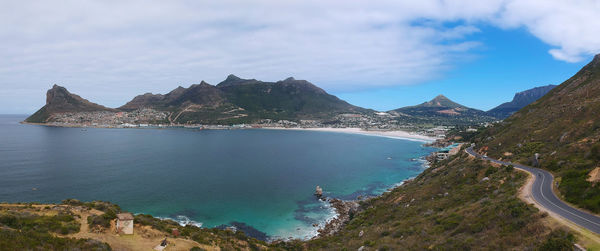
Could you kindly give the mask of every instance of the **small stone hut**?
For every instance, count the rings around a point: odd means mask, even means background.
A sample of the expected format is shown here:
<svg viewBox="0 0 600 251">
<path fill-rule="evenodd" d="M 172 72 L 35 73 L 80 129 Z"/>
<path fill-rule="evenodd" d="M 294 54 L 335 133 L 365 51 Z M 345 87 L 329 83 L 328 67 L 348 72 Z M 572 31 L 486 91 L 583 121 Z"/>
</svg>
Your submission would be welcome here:
<svg viewBox="0 0 600 251">
<path fill-rule="evenodd" d="M 116 227 L 117 233 L 124 234 L 133 234 L 134 226 L 134 216 L 130 213 L 119 213 L 121 214 L 117 214 L 117 220 Z"/>
</svg>

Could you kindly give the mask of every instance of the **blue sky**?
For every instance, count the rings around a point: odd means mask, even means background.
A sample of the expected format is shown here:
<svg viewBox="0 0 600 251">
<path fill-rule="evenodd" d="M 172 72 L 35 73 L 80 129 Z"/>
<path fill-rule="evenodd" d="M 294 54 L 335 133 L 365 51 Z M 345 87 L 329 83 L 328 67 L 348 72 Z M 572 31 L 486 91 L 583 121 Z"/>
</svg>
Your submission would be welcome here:
<svg viewBox="0 0 600 251">
<path fill-rule="evenodd" d="M 600 7 L 599 0 L 419 0 L 327 0 L 253 0 L 198 0 L 146 1 L 142 0 L 98 1 L 61 0 L 59 5 L 53 1 L 34 0 L 30 1 L 0 1 L 0 113 L 32 113 L 45 104 L 45 92 L 55 83 L 91 101 L 110 107 L 119 107 L 140 93 L 166 93 L 178 86 L 188 86 L 204 80 L 214 85 L 230 74 L 267 81 L 277 81 L 291 76 L 309 81 L 351 103 L 373 109 L 384 110 L 422 103 L 441 93 L 464 105 L 486 110 L 511 99 L 515 92 L 542 85 L 562 83 L 600 51 L 600 24 L 597 20 Z"/>
<path fill-rule="evenodd" d="M 590 55 L 580 62 L 570 63 L 553 58 L 547 51 L 552 48 L 532 35 L 524 29 L 503 30 L 495 27 L 484 26 L 479 33 L 474 34 L 471 39 L 482 42 L 481 46 L 472 52 L 472 57 L 463 60 L 455 65 L 442 76 L 436 79 L 420 84 L 407 85 L 356 92 L 334 92 L 335 95 L 356 105 L 367 107 L 384 111 L 425 102 L 441 93 L 456 102 L 476 109 L 488 110 L 504 102 L 510 101 L 516 92 L 526 90 L 534 87 L 552 84 L 558 85 L 573 75 L 594 57 Z"/>
</svg>

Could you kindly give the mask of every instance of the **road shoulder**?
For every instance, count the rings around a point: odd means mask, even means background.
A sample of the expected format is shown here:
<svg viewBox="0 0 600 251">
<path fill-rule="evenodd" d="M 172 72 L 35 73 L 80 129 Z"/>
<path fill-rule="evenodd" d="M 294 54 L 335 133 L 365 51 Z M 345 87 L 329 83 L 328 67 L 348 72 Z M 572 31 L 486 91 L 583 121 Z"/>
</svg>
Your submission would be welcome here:
<svg viewBox="0 0 600 251">
<path fill-rule="evenodd" d="M 519 189 L 518 198 L 528 204 L 532 204 L 542 212 L 546 213 L 551 217 L 545 217 L 542 221 L 547 226 L 553 229 L 563 226 L 573 231 L 577 238 L 579 244 L 585 247 L 589 250 L 600 250 L 600 236 L 590 231 L 580 227 L 563 218 L 557 214 L 547 210 L 536 201 L 531 194 L 532 188 L 535 178 L 533 174 L 527 171 L 515 167 L 516 170 L 526 173 L 528 176 L 526 183 Z"/>
</svg>

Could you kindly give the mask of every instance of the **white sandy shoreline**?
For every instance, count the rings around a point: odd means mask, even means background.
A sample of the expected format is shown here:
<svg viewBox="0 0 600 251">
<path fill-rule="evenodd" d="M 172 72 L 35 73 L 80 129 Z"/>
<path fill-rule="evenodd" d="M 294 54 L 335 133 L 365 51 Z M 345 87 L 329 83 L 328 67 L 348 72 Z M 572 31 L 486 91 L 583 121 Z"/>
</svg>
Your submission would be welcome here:
<svg viewBox="0 0 600 251">
<path fill-rule="evenodd" d="M 343 128 L 321 127 L 306 128 L 292 127 L 289 128 L 285 127 L 258 127 L 259 129 L 280 130 L 314 131 L 340 133 L 357 134 L 361 135 L 385 137 L 390 138 L 408 140 L 430 143 L 428 142 L 434 142 L 436 138 L 400 130 L 391 130 L 387 131 L 383 130 L 366 130 L 359 128 Z M 57 124 L 37 123 L 23 122 L 21 124 L 37 125 L 55 127 L 84 128 L 130 128 L 157 129 L 153 127 L 128 127 L 106 126 L 93 126 L 78 124 Z M 209 130 L 220 129 L 255 129 L 257 128 L 227 128 L 208 128 Z M 161 127 L 161 129 L 165 128 L 171 128 L 169 127 Z"/>
<path fill-rule="evenodd" d="M 342 133 L 357 134 L 371 136 L 375 136 L 416 141 L 425 142 L 432 142 L 436 140 L 435 138 L 423 135 L 398 130 L 390 131 L 376 131 L 364 130 L 360 128 L 295 128 L 273 127 L 264 127 L 261 129 L 282 130 L 288 130 L 311 131 L 329 132 Z"/>
</svg>

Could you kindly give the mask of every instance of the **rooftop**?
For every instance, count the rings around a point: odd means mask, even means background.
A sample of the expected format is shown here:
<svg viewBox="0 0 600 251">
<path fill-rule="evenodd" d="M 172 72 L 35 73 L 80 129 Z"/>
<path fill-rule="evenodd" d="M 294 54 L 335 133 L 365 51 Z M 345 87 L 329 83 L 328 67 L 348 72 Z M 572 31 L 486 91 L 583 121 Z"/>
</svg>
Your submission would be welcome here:
<svg viewBox="0 0 600 251">
<path fill-rule="evenodd" d="M 134 216 L 130 213 L 121 213 L 117 214 L 118 221 L 119 220 L 133 220 L 134 218 Z"/>
</svg>

